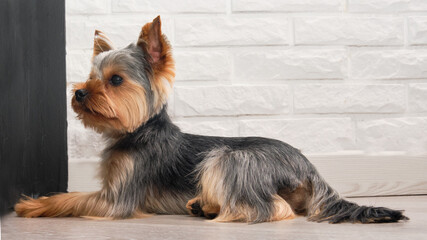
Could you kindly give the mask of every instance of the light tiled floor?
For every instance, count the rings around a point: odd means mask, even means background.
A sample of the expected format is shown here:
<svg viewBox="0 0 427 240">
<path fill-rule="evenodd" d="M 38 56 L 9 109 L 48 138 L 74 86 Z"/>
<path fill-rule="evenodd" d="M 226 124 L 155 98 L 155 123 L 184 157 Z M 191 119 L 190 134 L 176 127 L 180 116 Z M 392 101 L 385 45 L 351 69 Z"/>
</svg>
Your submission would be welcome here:
<svg viewBox="0 0 427 240">
<path fill-rule="evenodd" d="M 80 218 L 45 218 L 29 219 L 19 218 L 13 213 L 2 218 L 2 240 L 17 239 L 112 239 L 206 239 L 291 239 L 296 240 L 337 239 L 342 240 L 365 239 L 400 239 L 404 240 L 413 239 L 427 239 L 427 196 L 407 196 L 405 197 L 357 198 L 350 199 L 358 203 L 406 210 L 406 214 L 411 220 L 404 222 L 388 224 L 336 224 L 306 222 L 305 217 L 299 217 L 293 220 L 249 225 L 244 223 L 214 223 L 198 218 L 187 216 L 176 216 L 172 215 L 156 216 L 144 219 L 109 221 L 99 221 Z"/>
</svg>

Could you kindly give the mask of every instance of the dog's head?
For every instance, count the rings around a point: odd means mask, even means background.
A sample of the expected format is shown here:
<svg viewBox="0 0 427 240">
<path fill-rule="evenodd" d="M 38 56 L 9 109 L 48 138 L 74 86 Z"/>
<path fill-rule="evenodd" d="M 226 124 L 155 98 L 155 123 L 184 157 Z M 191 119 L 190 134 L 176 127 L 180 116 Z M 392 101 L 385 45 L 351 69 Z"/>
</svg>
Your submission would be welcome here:
<svg viewBox="0 0 427 240">
<path fill-rule="evenodd" d="M 167 100 L 168 94 L 172 86 L 175 77 L 173 60 L 170 45 L 161 31 L 161 21 L 159 16 L 151 22 L 144 25 L 139 36 L 136 44 L 132 44 L 122 49 L 115 49 L 109 39 L 101 31 L 95 31 L 94 47 L 92 61 L 92 68 L 88 80 L 84 83 L 75 84 L 73 91 L 72 107 L 84 124 L 95 129 L 96 131 L 120 134 L 133 131 L 162 109 Z"/>
</svg>

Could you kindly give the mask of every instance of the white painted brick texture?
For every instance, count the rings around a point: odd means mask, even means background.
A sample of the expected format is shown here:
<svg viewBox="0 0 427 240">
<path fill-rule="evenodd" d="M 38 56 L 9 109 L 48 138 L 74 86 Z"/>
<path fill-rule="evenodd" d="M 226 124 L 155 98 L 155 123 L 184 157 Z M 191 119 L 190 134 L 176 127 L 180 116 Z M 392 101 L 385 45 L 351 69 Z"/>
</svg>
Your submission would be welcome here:
<svg viewBox="0 0 427 240">
<path fill-rule="evenodd" d="M 421 152 L 425 152 L 427 145 L 427 138 L 426 134 L 427 130 L 427 117 L 406 117 L 404 118 L 387 118 L 372 120 L 360 121 L 357 125 L 357 131 L 359 132 L 358 139 L 365 151 L 369 153 L 378 153 L 383 151 L 398 152 L 402 152 L 408 154 L 418 154 Z"/>
<path fill-rule="evenodd" d="M 174 51 L 174 56 L 176 63 L 176 81 L 197 81 L 201 82 L 212 81 L 225 81 L 230 80 L 230 76 L 232 67 L 232 57 L 228 50 L 223 49 L 212 51 L 209 49 L 179 49 L 179 48 Z"/>
<path fill-rule="evenodd" d="M 281 114 L 289 112 L 289 90 L 287 86 L 252 86 L 234 85 L 236 86 L 204 87 L 175 87 L 175 114 L 178 116 L 203 116 L 240 115 Z"/>
<path fill-rule="evenodd" d="M 332 49 L 309 49 L 297 47 L 291 48 L 263 47 L 265 48 L 257 48 L 237 49 L 234 55 L 234 70 L 235 80 L 241 82 L 257 81 L 261 82 L 264 80 L 283 80 L 300 79 L 304 80 L 311 79 L 342 79 L 346 76 L 347 61 L 346 52 L 344 48 Z"/>
<path fill-rule="evenodd" d="M 408 101 L 409 110 L 412 112 L 427 112 L 427 83 L 423 83 L 425 84 L 410 84 L 409 87 L 409 91 L 408 93 L 409 97 Z"/>
<path fill-rule="evenodd" d="M 415 17 L 409 17 L 408 19 L 409 43 L 412 45 L 426 45 L 427 43 L 427 16 L 419 16 Z"/>
<path fill-rule="evenodd" d="M 390 13 L 405 12 L 409 11 L 414 12 L 420 12 L 427 11 L 427 2 L 424 0 L 348 0 L 348 10 L 351 12 L 372 12 L 380 14 L 383 13 Z"/>
<path fill-rule="evenodd" d="M 295 44 L 308 45 L 324 44 L 327 45 L 403 45 L 403 30 L 404 26 L 402 17 L 361 17 L 357 16 L 345 17 L 312 17 L 296 18 L 295 21 Z"/>
<path fill-rule="evenodd" d="M 357 79 L 414 79 L 418 78 L 423 79 L 427 78 L 427 48 L 415 49 L 405 49 L 401 48 L 397 49 L 372 49 L 354 49 L 350 50 L 350 77 Z"/>
<path fill-rule="evenodd" d="M 232 6 L 232 10 L 236 12 L 260 12 L 264 11 L 273 12 L 319 12 L 323 11 L 330 12 L 336 12 L 342 10 L 344 5 L 344 1 L 340 0 L 285 0 L 287 1 L 279 0 L 262 0 L 264 1 L 256 0 L 231 0 Z"/>
<path fill-rule="evenodd" d="M 245 16 L 219 16 L 193 17 L 177 18 L 175 21 L 175 42 L 177 46 L 207 46 L 230 45 L 285 45 L 289 43 L 289 20 L 285 17 L 279 17 L 274 15 L 269 17 Z"/>
<path fill-rule="evenodd" d="M 263 136 L 283 140 L 309 154 L 333 154 L 349 151 L 356 151 L 368 154 L 383 154 L 389 152 L 412 155 L 427 155 L 427 1 L 423 0 L 236 0 L 157 0 L 98 0 L 92 1 L 66 0 L 67 90 L 69 99 L 73 83 L 85 81 L 89 72 L 94 30 L 98 29 L 106 33 L 119 48 L 136 41 L 142 25 L 160 14 L 162 18 L 163 31 L 172 44 L 176 62 L 176 80 L 173 94 L 169 101 L 169 112 L 175 121 L 184 131 L 198 134 L 228 136 Z M 103 142 L 101 137 L 89 129 L 84 129 L 69 106 L 68 113 L 68 124 L 69 162 L 98 161 Z"/>
<path fill-rule="evenodd" d="M 171 0 L 123 0 L 111 0 L 112 4 L 112 11 L 115 12 L 125 13 L 134 12 L 163 13 L 206 13 L 225 12 L 226 6 L 226 0 L 181 0 L 177 1 Z"/>
<path fill-rule="evenodd" d="M 298 113 L 397 113 L 405 111 L 406 103 L 405 85 L 401 84 L 373 84 L 364 85 L 360 84 L 354 85 L 330 84 L 299 84 L 294 87 L 294 110 Z"/>
</svg>

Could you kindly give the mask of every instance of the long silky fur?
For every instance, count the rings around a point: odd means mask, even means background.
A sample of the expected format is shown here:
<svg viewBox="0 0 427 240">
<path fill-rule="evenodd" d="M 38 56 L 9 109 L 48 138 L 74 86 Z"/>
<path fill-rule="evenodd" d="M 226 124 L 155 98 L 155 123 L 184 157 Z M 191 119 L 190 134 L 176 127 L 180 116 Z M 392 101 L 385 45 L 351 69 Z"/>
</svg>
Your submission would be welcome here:
<svg viewBox="0 0 427 240">
<path fill-rule="evenodd" d="M 300 151 L 285 143 L 277 140 L 257 137 L 243 137 L 231 138 L 195 135 L 184 133 L 171 121 L 167 113 L 167 106 L 159 103 L 163 103 L 167 93 L 165 84 L 171 84 L 173 80 L 173 61 L 169 45 L 164 45 L 160 54 L 160 63 L 165 65 L 149 65 L 156 59 L 149 56 L 149 51 L 145 48 L 150 45 L 150 31 L 155 27 L 160 27 L 160 18 L 156 18 L 153 25 L 146 25 L 143 29 L 137 45 L 132 44 L 123 49 L 99 53 L 93 60 L 93 78 L 98 80 L 89 80 L 86 85 L 92 83 L 95 90 L 103 82 L 102 69 L 119 66 L 124 75 L 129 77 L 127 85 L 140 87 L 141 97 L 134 91 L 108 86 L 108 93 L 105 86 L 99 87 L 110 104 L 98 100 L 97 104 L 103 104 L 102 109 L 112 108 L 111 115 L 115 118 L 115 112 L 126 111 L 121 117 L 133 124 L 124 124 L 116 119 L 97 117 L 102 111 L 95 115 L 81 109 L 82 104 L 73 99 L 73 107 L 86 124 L 104 132 L 111 139 L 102 156 L 101 171 L 103 186 L 100 191 L 86 194 L 76 193 L 66 193 L 47 198 L 34 199 L 28 198 L 22 200 L 14 207 L 19 216 L 30 217 L 86 216 L 116 218 L 144 217 L 144 213 L 169 214 L 187 214 L 186 202 L 192 199 L 202 208 L 208 206 L 216 211 L 212 216 L 217 215 L 216 221 L 242 221 L 255 223 L 293 218 L 295 213 L 307 215 L 309 220 L 314 221 L 375 223 L 382 222 L 394 222 L 407 219 L 400 211 L 383 208 L 360 206 L 343 199 L 324 181 L 315 168 Z M 115 134 L 111 133 L 121 127 L 128 126 Z M 146 119 L 140 117 L 141 113 L 146 113 Z M 96 91 L 90 89 L 90 94 L 96 95 Z M 168 44 L 162 37 L 161 44 Z M 119 109 L 113 107 L 127 105 Z M 158 28 L 156 34 L 162 34 Z M 142 123 L 134 126 L 137 121 Z"/>
<path fill-rule="evenodd" d="M 149 192 L 158 191 L 158 199 L 165 201 L 162 194 L 172 194 L 174 199 L 190 198 L 201 192 L 201 178 L 211 170 L 218 171 L 213 173 L 220 177 L 214 182 L 207 182 L 218 192 L 212 193 L 218 195 L 217 199 L 222 211 L 231 214 L 239 214 L 234 211 L 250 211 L 241 220 L 255 223 L 268 221 L 274 212 L 273 200 L 279 189 L 286 189 L 290 192 L 309 181 L 313 193 L 311 198 L 306 199 L 308 216 L 311 221 L 328 221 L 332 223 L 345 222 L 375 223 L 382 222 L 394 222 L 407 219 L 402 212 L 385 208 L 376 208 L 361 206 L 342 199 L 323 179 L 312 164 L 302 155 L 300 151 L 285 143 L 276 140 L 256 137 L 238 138 L 230 138 L 202 136 L 183 133 L 171 122 L 165 107 L 161 112 L 135 131 L 108 148 L 108 152 L 114 150 L 130 152 L 135 162 L 134 169 L 135 173 L 131 185 L 141 194 L 137 195 L 142 210 L 148 210 L 144 205 L 144 200 L 154 195 Z M 147 212 L 176 214 L 185 213 L 185 204 L 171 204 L 170 209 L 162 210 L 151 209 Z"/>
</svg>

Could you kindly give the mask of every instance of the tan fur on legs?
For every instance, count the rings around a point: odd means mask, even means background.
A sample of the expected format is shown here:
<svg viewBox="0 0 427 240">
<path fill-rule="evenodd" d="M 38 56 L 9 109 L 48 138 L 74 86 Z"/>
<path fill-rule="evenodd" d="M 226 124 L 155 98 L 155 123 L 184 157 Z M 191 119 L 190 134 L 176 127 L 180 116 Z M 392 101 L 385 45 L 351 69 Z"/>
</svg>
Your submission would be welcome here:
<svg viewBox="0 0 427 240">
<path fill-rule="evenodd" d="M 241 205 L 234 208 L 235 209 L 227 208 L 222 208 L 219 215 L 212 221 L 219 222 L 231 222 L 235 221 L 242 222 L 251 222 L 256 217 L 256 213 L 252 207 L 245 205 Z M 266 221 L 279 221 L 287 219 L 292 219 L 296 217 L 290 206 L 285 200 L 277 195 L 275 195 L 273 200 L 274 214 Z"/>
<path fill-rule="evenodd" d="M 220 212 L 218 216 L 212 221 L 216 222 L 250 222 L 253 217 L 250 217 L 255 215 L 254 210 L 247 206 L 246 207 L 242 205 L 243 206 L 236 206 L 234 209 L 222 207 Z"/>
<path fill-rule="evenodd" d="M 282 198 L 277 195 L 276 195 L 273 203 L 275 210 L 273 217 L 272 215 L 270 221 L 278 221 L 287 219 L 291 219 L 295 218 L 295 215 L 290 205 Z"/>
<path fill-rule="evenodd" d="M 221 209 L 219 205 L 217 204 L 206 203 L 202 205 L 202 199 L 201 197 L 197 197 L 192 199 L 187 202 L 186 207 L 187 208 L 190 215 L 197 216 L 204 216 L 207 218 L 211 219 L 215 218 L 219 214 Z M 198 211 L 197 214 L 192 211 Z M 199 211 L 201 210 L 202 212 Z"/>
<path fill-rule="evenodd" d="M 198 196 L 188 201 L 186 205 L 187 211 L 190 215 L 195 216 L 201 217 L 204 216 L 204 212 L 202 211 L 201 198 L 202 197 Z"/>
<path fill-rule="evenodd" d="M 215 204 L 205 204 L 207 205 L 203 205 L 202 210 L 204 214 L 204 216 L 210 219 L 212 219 L 218 216 L 220 212 L 221 209 L 219 205 Z"/>
<path fill-rule="evenodd" d="M 90 200 L 98 197 L 98 194 L 94 193 L 87 193 L 89 194 L 73 192 L 75 193 L 70 193 L 60 194 L 50 197 L 41 197 L 37 199 L 30 198 L 28 197 L 20 200 L 15 206 L 15 210 L 18 216 L 25 217 L 59 217 L 74 216 L 91 215 L 96 216 L 105 215 L 106 211 L 106 203 L 95 204 L 99 201 Z"/>
<path fill-rule="evenodd" d="M 191 208 L 191 205 L 197 202 L 199 202 L 200 204 L 201 199 L 200 197 L 196 197 L 196 198 L 191 199 L 187 202 L 186 207 L 189 211 L 191 215 L 192 206 Z"/>
<path fill-rule="evenodd" d="M 72 217 L 87 216 L 109 218 L 114 218 L 114 205 L 108 201 L 107 201 L 102 192 L 86 193 L 72 192 L 74 193 L 68 193 L 60 194 L 49 197 L 41 197 L 37 199 L 30 198 L 28 197 L 20 200 L 14 207 L 18 216 L 30 218 L 35 217 L 61 217 L 74 216 Z M 132 217 L 136 217 L 140 218 L 149 215 L 145 215 L 137 209 Z"/>
</svg>

